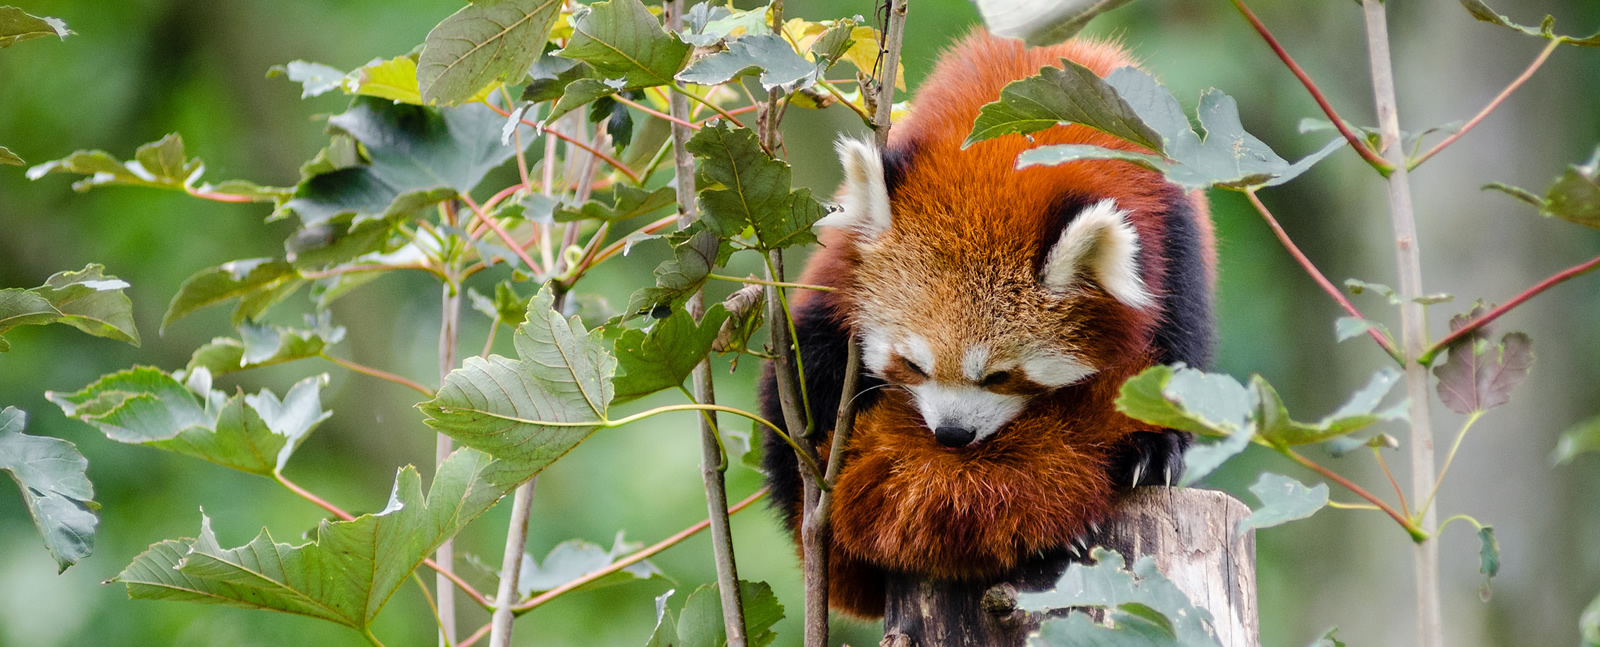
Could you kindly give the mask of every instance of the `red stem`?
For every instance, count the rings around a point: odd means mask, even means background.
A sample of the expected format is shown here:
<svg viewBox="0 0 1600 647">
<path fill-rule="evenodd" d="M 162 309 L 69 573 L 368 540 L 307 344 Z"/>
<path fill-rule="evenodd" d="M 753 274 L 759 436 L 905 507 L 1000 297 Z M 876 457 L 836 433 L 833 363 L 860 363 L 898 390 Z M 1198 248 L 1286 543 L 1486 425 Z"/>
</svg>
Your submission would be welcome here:
<svg viewBox="0 0 1600 647">
<path fill-rule="evenodd" d="M 431 398 L 436 396 L 435 392 L 410 379 L 391 373 L 325 354 L 320 357 L 352 371 L 396 383 L 410 388 Z"/>
<path fill-rule="evenodd" d="M 473 212 L 476 218 L 493 230 L 522 261 L 536 274 L 543 274 L 543 269 L 527 253 L 520 244 L 515 241 L 505 229 L 471 200 L 470 196 L 463 193 L 460 197 L 469 207 Z"/>
<path fill-rule="evenodd" d="M 1531 64 L 1483 109 L 1459 130 L 1408 163 L 1408 169 L 1413 169 L 1456 141 L 1480 123 L 1508 97 L 1535 73 L 1562 42 L 1560 39 L 1552 39 Z"/>
<path fill-rule="evenodd" d="M 1404 528 L 1415 538 L 1420 537 L 1426 538 L 1426 534 L 1418 528 L 1408 519 L 1396 511 L 1385 502 L 1349 480 L 1338 474 L 1308 459 L 1291 449 L 1285 447 L 1279 449 L 1282 453 L 1298 463 L 1339 484 L 1358 496 L 1370 502 L 1388 515 Z"/>
<path fill-rule="evenodd" d="M 611 165 L 616 169 L 629 177 L 636 184 L 641 183 L 638 175 L 621 162 L 583 142 L 579 141 L 564 134 L 557 130 L 544 128 L 539 124 L 523 119 L 522 124 L 532 127 L 591 153 Z M 489 104 L 485 104 L 501 116 L 509 117 L 510 113 L 496 106 Z"/>
<path fill-rule="evenodd" d="M 188 194 L 194 197 L 220 202 L 231 203 L 243 203 L 256 202 L 255 198 L 248 196 L 207 192 L 195 190 L 185 190 Z"/>
<path fill-rule="evenodd" d="M 1304 70 L 1299 66 L 1258 18 L 1241 0 L 1232 0 L 1234 5 L 1264 39 L 1269 46 L 1306 88 L 1318 105 L 1338 130 L 1362 158 L 1386 176 L 1393 170 L 1393 166 L 1369 147 L 1364 139 L 1351 130 L 1339 116 L 1319 88 Z"/>
<path fill-rule="evenodd" d="M 1464 337 L 1490 323 L 1502 315 L 1536 295 L 1558 284 L 1596 269 L 1600 264 L 1600 256 L 1572 267 L 1549 277 L 1506 302 L 1449 334 L 1434 344 L 1418 358 L 1418 362 L 1428 366 L 1439 352 Z"/>
<path fill-rule="evenodd" d="M 746 114 L 755 111 L 758 106 L 754 105 L 744 107 L 728 111 L 728 115 L 737 115 Z M 711 120 L 723 116 L 719 114 L 714 114 L 701 120 L 696 127 L 699 127 Z"/>
<path fill-rule="evenodd" d="M 1364 319 L 1362 314 L 1315 266 L 1294 243 L 1258 197 L 1254 188 L 1245 192 L 1247 197 L 1264 219 L 1286 249 L 1313 279 L 1351 316 Z M 1402 356 L 1391 340 L 1376 329 L 1372 329 L 1367 332 L 1388 354 L 1398 362 L 1404 364 Z"/>
<path fill-rule="evenodd" d="M 613 99 L 622 104 L 632 107 L 652 116 L 674 123 L 684 126 L 693 130 L 699 130 L 701 126 L 691 122 L 679 119 L 623 97 L 619 95 L 613 95 Z"/>
</svg>

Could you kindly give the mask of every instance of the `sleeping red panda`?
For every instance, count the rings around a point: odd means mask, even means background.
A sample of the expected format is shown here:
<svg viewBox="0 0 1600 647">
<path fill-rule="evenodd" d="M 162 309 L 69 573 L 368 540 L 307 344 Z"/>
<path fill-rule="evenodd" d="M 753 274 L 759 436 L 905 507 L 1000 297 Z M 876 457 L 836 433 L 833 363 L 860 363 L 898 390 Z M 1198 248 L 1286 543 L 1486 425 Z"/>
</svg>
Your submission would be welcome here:
<svg viewBox="0 0 1600 647">
<path fill-rule="evenodd" d="M 1036 145 L 1080 143 L 1138 151 L 1137 146 L 1082 126 L 1057 126 L 1030 136 L 1009 135 L 961 148 L 981 106 L 997 98 L 1003 86 L 1067 57 L 1102 76 L 1134 62 L 1115 44 L 1085 40 L 1032 49 L 977 31 L 943 54 L 915 97 L 910 117 L 894 127 L 886 150 L 848 138 L 837 145 L 845 172 L 840 211 L 822 221 L 822 242 L 799 281 L 835 287 L 836 292 L 796 291 L 792 305 L 813 420 L 830 434 L 838 407 L 849 338 L 860 340 L 864 368 L 858 416 L 834 496 L 830 553 L 831 607 L 866 618 L 882 616 L 885 574 L 902 571 L 952 579 L 993 578 L 1034 557 L 1068 548 L 1107 515 L 1119 488 L 1173 482 L 1181 472 L 1188 436 L 1125 418 L 1112 405 L 1122 381 L 1151 365 L 1178 362 L 1204 367 L 1210 363 L 1214 332 L 1211 307 L 1215 263 L 1212 227 L 1203 193 L 1186 193 L 1156 173 L 1124 162 L 1096 161 L 1016 170 L 1017 154 Z M 765 462 L 774 505 L 798 540 L 802 487 L 795 456 L 782 440 L 768 432 Z M 783 424 L 770 366 L 762 383 L 763 416 Z"/>
</svg>

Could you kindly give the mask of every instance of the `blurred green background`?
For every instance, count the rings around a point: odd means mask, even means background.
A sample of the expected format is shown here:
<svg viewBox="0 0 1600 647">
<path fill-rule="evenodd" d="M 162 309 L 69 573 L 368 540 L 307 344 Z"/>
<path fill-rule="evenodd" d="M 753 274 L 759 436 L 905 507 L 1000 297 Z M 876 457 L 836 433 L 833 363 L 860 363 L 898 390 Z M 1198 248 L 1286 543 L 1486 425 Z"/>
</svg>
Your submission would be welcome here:
<svg viewBox="0 0 1600 647">
<path fill-rule="evenodd" d="M 71 439 L 87 457 L 103 510 L 95 555 L 58 577 L 14 492 L 0 494 L 0 645 L 361 645 L 357 634 L 316 620 L 222 607 L 127 600 L 122 587 L 100 585 L 152 542 L 195 533 L 203 507 L 226 545 L 240 545 L 266 525 L 279 541 L 297 541 L 322 518 L 321 511 L 264 480 L 168 453 L 117 444 L 62 416 L 42 393 L 77 390 L 101 374 L 139 363 L 179 369 L 196 346 L 230 331 L 226 309 L 210 309 L 158 334 L 159 317 L 181 281 L 196 270 L 234 259 L 280 255 L 291 223 L 262 224 L 268 207 L 206 203 L 159 191 L 116 188 L 74 194 L 64 176 L 27 181 L 21 169 L 0 166 L 0 286 L 35 287 L 51 274 L 97 261 L 128 282 L 145 346 L 137 349 L 58 326 L 14 330 L 12 351 L 0 357 L 0 403 L 29 411 L 29 433 Z M 343 110 L 344 98 L 299 99 L 299 86 L 263 75 L 270 65 L 304 58 L 344 69 L 409 51 L 459 2 L 413 0 L 21 0 L 23 10 L 63 18 L 78 34 L 63 42 L 36 40 L 0 52 L 0 141 L 34 165 L 88 147 L 126 157 L 139 144 L 179 131 L 213 180 L 235 177 L 284 186 L 325 140 L 320 117 Z M 1445 612 L 1451 645 L 1573 645 L 1579 609 L 1600 590 L 1600 457 L 1552 468 L 1546 459 L 1559 431 L 1600 411 L 1600 278 L 1590 276 L 1559 287 L 1501 321 L 1534 336 L 1540 360 L 1511 405 L 1487 415 L 1468 439 L 1440 499 L 1441 517 L 1465 511 L 1497 527 L 1505 559 L 1490 600 L 1480 600 L 1476 537 L 1462 525 L 1442 538 Z M 1533 215 L 1523 204 L 1476 188 L 1492 180 L 1540 189 L 1568 164 L 1584 160 L 1600 140 L 1600 51 L 1566 48 L 1479 129 L 1414 175 L 1426 288 L 1459 297 L 1432 310 L 1435 335 L 1476 296 L 1502 300 L 1555 271 L 1600 253 L 1600 234 Z M 1279 387 L 1292 410 L 1309 419 L 1330 411 L 1387 359 L 1360 339 L 1336 347 L 1331 322 L 1339 311 L 1293 263 L 1242 199 L 1221 191 L 1213 196 L 1221 250 L 1221 369 L 1241 377 L 1258 371 Z M 1414 640 L 1410 542 L 1379 514 L 1327 510 L 1311 520 L 1259 533 L 1259 571 L 1263 645 L 1305 645 L 1335 624 L 1349 645 L 1408 645 Z M 607 545 L 618 530 L 651 543 L 705 517 L 693 418 L 683 413 L 600 433 L 540 476 L 528 544 L 536 557 L 570 537 Z M 1299 119 L 1320 114 L 1303 90 L 1224 0 L 1145 0 L 1101 18 L 1089 31 L 1120 38 L 1191 107 L 1201 88 L 1216 86 L 1239 99 L 1246 127 L 1291 159 L 1319 148 L 1327 136 L 1297 134 Z M 222 383 L 281 391 L 301 376 L 327 370 L 333 377 L 324 401 L 335 412 L 289 464 L 288 476 L 355 512 L 381 508 L 397 466 L 432 463 L 433 435 L 418 421 L 412 391 L 307 361 L 243 375 Z M 1542 42 L 1473 21 L 1454 0 L 1390 2 L 1404 127 L 1412 130 L 1467 118 L 1535 57 Z M 1298 181 L 1263 195 L 1290 233 L 1331 278 L 1396 282 L 1383 187 L 1347 149 Z M 351 329 L 338 354 L 434 384 L 438 289 L 424 276 L 386 277 L 334 305 L 335 321 Z M 1353 3 L 1259 0 L 1252 5 L 1352 121 L 1372 122 L 1361 21 Z M 658 581 L 569 595 L 522 618 L 516 636 L 521 645 L 638 645 L 654 622 L 651 598 L 672 585 Z M 733 520 L 741 577 L 771 582 L 789 611 L 778 644 L 799 644 L 800 583 L 793 550 L 770 513 L 756 507 Z M 829 194 L 839 178 L 828 132 L 860 129 L 846 110 L 790 111 L 784 131 L 798 183 Z M 910 85 L 916 87 L 941 49 L 978 21 L 967 0 L 913 1 L 904 56 Z M 374 631 L 390 645 L 432 645 L 431 623 L 420 596 L 408 585 L 393 600 Z M 1551 12 L 1567 34 L 1600 30 L 1600 4 L 1590 0 L 1501 0 L 1499 8 L 1528 24 Z M 648 246 L 588 279 L 587 287 L 620 305 L 665 254 Z M 703 535 L 655 558 L 682 595 L 715 577 Z M 1314 477 L 1272 455 L 1251 452 L 1210 481 L 1253 502 L 1245 487 L 1263 465 L 1311 481 Z M 463 534 L 459 549 L 498 563 L 507 508 L 504 503 Z M 790 0 L 787 12 L 812 19 L 871 13 L 868 2 Z M 753 407 L 754 361 L 719 382 L 719 401 Z M 1328 461 L 1378 492 L 1382 474 L 1360 455 Z M 760 486 L 758 474 L 738 466 L 729 472 L 730 499 L 739 500 Z M 876 626 L 845 622 L 835 641 L 876 645 Z M 481 347 L 488 321 L 469 310 L 463 349 Z M 1436 405 L 1436 432 L 1444 446 L 1462 420 Z M 1355 298 L 1368 315 L 1396 326 L 1393 312 L 1375 297 Z M 463 634 L 486 619 L 472 608 L 462 613 Z M 272 319 L 292 322 L 299 299 Z M 1405 483 L 1403 452 L 1391 454 Z"/>
</svg>

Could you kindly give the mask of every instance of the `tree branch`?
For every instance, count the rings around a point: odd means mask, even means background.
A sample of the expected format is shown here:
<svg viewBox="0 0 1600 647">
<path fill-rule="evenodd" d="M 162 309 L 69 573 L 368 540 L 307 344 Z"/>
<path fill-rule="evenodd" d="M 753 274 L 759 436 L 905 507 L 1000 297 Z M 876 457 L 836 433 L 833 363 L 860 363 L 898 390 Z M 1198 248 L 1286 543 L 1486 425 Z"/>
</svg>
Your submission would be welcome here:
<svg viewBox="0 0 1600 647">
<path fill-rule="evenodd" d="M 434 391 L 418 383 L 398 375 L 325 354 L 321 354 L 320 357 L 349 370 L 402 385 L 421 393 L 431 399 L 436 395 Z"/>
<path fill-rule="evenodd" d="M 1407 169 L 1414 169 L 1459 139 L 1481 122 L 1542 66 L 1555 49 L 1562 44 L 1562 39 L 1552 39 L 1548 44 L 1525 70 L 1459 130 L 1408 163 Z"/>
</svg>

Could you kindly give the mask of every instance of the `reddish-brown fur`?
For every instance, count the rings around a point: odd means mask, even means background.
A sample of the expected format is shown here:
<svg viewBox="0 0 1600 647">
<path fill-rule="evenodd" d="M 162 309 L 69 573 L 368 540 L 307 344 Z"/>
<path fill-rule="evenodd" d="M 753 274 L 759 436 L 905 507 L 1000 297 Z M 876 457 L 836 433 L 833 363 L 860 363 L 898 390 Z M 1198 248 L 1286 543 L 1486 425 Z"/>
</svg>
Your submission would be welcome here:
<svg viewBox="0 0 1600 647">
<path fill-rule="evenodd" d="M 839 287 L 837 293 L 802 292 L 796 299 L 828 301 L 853 330 L 867 307 L 892 309 L 930 330 L 968 330 L 986 325 L 983 317 L 1002 317 L 1019 330 L 1054 330 L 1099 370 L 1090 380 L 1036 397 L 1023 413 L 982 444 L 953 451 L 935 441 L 905 391 L 892 387 L 858 417 L 834 496 L 830 596 L 835 609 L 870 618 L 882 615 L 884 571 L 910 571 L 945 578 L 979 578 L 1000 574 L 1032 555 L 1064 546 L 1106 515 L 1114 493 L 1109 471 L 1115 448 L 1131 434 L 1159 431 L 1118 414 L 1112 404 L 1121 382 L 1152 363 L 1151 339 L 1161 313 L 1131 309 L 1091 284 L 1062 301 L 1040 291 L 1036 263 L 1060 235 L 1062 222 L 1051 215 L 1063 196 L 1113 197 L 1127 211 L 1142 241 L 1160 238 L 1162 224 L 1149 215 L 1163 212 L 1175 191 L 1156 173 L 1121 162 L 1094 162 L 1015 170 L 1016 155 L 1038 145 L 1075 143 L 1136 150 L 1132 144 L 1081 126 L 1054 127 L 1027 138 L 1010 135 L 960 148 L 982 105 L 997 99 L 1003 86 L 1068 57 L 1102 76 L 1133 61 L 1114 44 L 1082 40 L 1034 50 L 978 31 L 944 54 L 914 100 L 911 116 L 892 130 L 890 148 L 911 156 L 892 198 L 893 227 L 876 242 L 863 244 L 850 232 L 830 228 L 800 281 Z M 1146 254 L 1142 271 L 1150 292 L 1161 295 L 1166 264 L 1159 254 Z M 1193 195 L 1208 267 L 1211 263 L 1211 227 L 1202 196 Z"/>
</svg>

